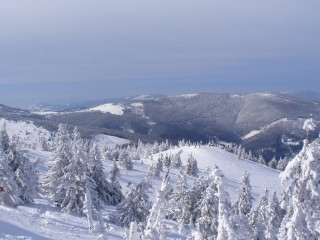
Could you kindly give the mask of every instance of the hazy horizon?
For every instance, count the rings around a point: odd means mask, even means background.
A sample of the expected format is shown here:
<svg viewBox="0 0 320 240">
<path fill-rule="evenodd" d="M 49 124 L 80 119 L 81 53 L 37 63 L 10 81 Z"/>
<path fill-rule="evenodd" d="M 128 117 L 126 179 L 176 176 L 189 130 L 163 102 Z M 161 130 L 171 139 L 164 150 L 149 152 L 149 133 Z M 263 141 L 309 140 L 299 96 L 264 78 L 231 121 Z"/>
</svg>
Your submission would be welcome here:
<svg viewBox="0 0 320 240">
<path fill-rule="evenodd" d="M 275 1 L 260 2 L 249 0 L 239 2 L 213 1 L 206 0 L 199 2 L 188 0 L 150 2 L 145 0 L 119 2 L 114 0 L 108 1 L 97 0 L 91 1 L 74 0 L 66 1 L 52 1 L 32 0 L 26 2 L 0 1 L 0 30 L 2 35 L 0 39 L 0 103 L 12 106 L 23 106 L 37 103 L 48 102 L 66 103 L 153 93 L 172 95 L 194 92 L 282 92 L 304 90 L 320 91 L 320 16 L 318 12 L 320 1 L 312 0 L 307 2 Z"/>
</svg>

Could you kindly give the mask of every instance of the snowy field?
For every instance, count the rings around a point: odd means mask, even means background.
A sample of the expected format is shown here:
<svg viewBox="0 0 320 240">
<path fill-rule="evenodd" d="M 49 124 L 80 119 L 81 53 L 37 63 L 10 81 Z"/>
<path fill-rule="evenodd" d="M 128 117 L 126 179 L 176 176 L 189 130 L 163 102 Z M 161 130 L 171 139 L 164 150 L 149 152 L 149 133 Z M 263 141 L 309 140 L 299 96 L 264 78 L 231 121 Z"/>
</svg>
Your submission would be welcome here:
<svg viewBox="0 0 320 240">
<path fill-rule="evenodd" d="M 64 213 L 52 207 L 52 202 L 44 196 L 39 196 L 34 203 L 12 208 L 0 206 L 0 238 L 5 239 L 97 239 L 98 234 L 88 230 L 88 225 L 86 217 Z M 166 151 L 173 154 L 180 152 L 183 165 L 185 165 L 187 158 L 190 153 L 198 160 L 198 164 L 200 171 L 199 175 L 207 175 L 208 167 L 211 168 L 215 165 L 219 166 L 226 176 L 228 190 L 233 200 L 236 194 L 236 190 L 239 186 L 239 180 L 245 170 L 250 173 L 254 196 L 256 201 L 260 193 L 261 195 L 266 185 L 271 191 L 280 189 L 279 172 L 264 166 L 245 160 L 238 160 L 235 155 L 215 147 L 183 147 Z M 149 159 L 142 159 L 134 162 L 133 170 L 127 171 L 121 169 L 120 181 L 124 193 L 128 192 L 131 186 L 135 185 L 142 181 L 149 169 Z M 48 161 L 51 155 L 50 152 L 29 149 L 28 157 L 34 161 L 39 158 L 39 170 L 41 179 L 47 171 L 48 167 Z M 111 224 L 107 224 L 105 234 L 109 237 L 106 239 L 124 239 L 124 229 Z M 152 200 L 155 195 L 155 189 L 159 188 L 163 177 L 165 173 L 161 172 L 160 178 L 152 179 L 152 188 L 149 193 Z M 180 169 L 172 169 L 171 173 L 170 184 L 174 186 L 176 182 L 176 178 Z M 107 172 L 113 166 L 111 161 L 105 160 L 104 165 Z M 108 214 L 116 209 L 110 206 L 103 214 L 107 218 Z M 190 186 L 197 177 L 188 177 L 188 183 Z M 173 235 L 177 226 L 171 222 L 167 222 L 171 225 Z M 156 153 L 154 159 L 158 158 Z"/>
<path fill-rule="evenodd" d="M 115 239 L 125 239 L 125 229 L 107 222 L 109 214 L 115 211 L 115 207 L 109 207 L 102 212 L 104 219 L 106 219 L 104 228 L 105 230 L 103 238 L 97 233 L 89 231 L 86 217 L 73 214 L 63 213 L 57 209 L 52 207 L 52 201 L 45 196 L 41 194 L 35 199 L 35 202 L 14 208 L 0 206 L 0 239 Z M 237 159 L 235 155 L 217 147 L 201 146 L 186 146 L 182 147 L 176 147 L 161 153 L 163 154 L 174 155 L 179 153 L 182 161 L 182 166 L 185 167 L 187 162 L 188 156 L 191 154 L 197 159 L 199 171 L 198 176 L 208 176 L 216 164 L 224 173 L 227 185 L 227 189 L 230 194 L 232 201 L 235 201 L 236 191 L 240 186 L 240 179 L 245 170 L 250 175 L 253 192 L 254 202 L 257 202 L 259 195 L 263 193 L 265 186 L 271 191 L 281 192 L 281 188 L 279 178 L 279 171 L 267 167 L 250 161 Z M 26 146 L 27 156 L 32 162 L 38 161 L 38 170 L 40 174 L 40 180 L 42 180 L 48 170 L 49 162 L 52 152 L 38 150 L 35 146 L 40 136 L 47 139 L 52 135 L 47 130 L 37 127 L 31 123 L 9 121 L 1 119 L 0 122 L 1 125 L 5 122 L 8 133 L 10 137 L 16 136 L 29 144 L 24 146 Z M 132 186 L 135 186 L 143 180 L 150 168 L 151 162 L 150 158 L 133 161 L 133 170 L 128 170 L 120 169 L 120 183 L 124 194 L 128 193 Z M 111 136 L 103 135 L 98 135 L 93 138 L 93 142 L 97 144 L 100 149 L 107 147 L 113 148 L 119 145 L 129 143 L 128 140 Z M 159 178 L 154 178 L 151 180 L 152 186 L 148 193 L 153 202 L 157 190 L 160 186 L 166 172 L 161 172 Z M 166 224 L 169 229 L 168 239 L 175 239 L 177 230 L 177 226 L 175 222 L 166 220 Z M 176 183 L 177 177 L 181 169 L 173 168 L 170 172 L 170 185 L 174 187 Z M 108 160 L 104 160 L 103 163 L 107 176 L 114 162 Z M 187 176 L 187 183 L 190 188 L 197 177 L 193 177 Z M 153 159 L 157 159 L 160 153 L 153 155 Z M 33 149 L 27 146 L 33 146 Z"/>
</svg>

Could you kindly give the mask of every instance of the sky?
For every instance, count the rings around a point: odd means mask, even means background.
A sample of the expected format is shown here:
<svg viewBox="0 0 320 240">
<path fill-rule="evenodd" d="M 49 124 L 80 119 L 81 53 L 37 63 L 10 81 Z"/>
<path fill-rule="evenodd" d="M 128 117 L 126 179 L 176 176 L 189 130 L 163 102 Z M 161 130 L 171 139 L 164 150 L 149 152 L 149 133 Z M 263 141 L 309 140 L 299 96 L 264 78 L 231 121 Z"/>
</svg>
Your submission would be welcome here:
<svg viewBox="0 0 320 240">
<path fill-rule="evenodd" d="M 144 0 L 27 0 L 0 0 L 0 103 L 12 106 L 23 106 L 40 102 L 61 103 L 120 97 L 143 94 L 156 93 L 171 95 L 198 92 L 245 92 L 309 90 L 320 91 L 320 0 L 301 1 L 297 0 L 270 0 L 266 1 L 248 0 L 235 1 L 227 0 L 160 0 L 156 1 Z"/>
</svg>

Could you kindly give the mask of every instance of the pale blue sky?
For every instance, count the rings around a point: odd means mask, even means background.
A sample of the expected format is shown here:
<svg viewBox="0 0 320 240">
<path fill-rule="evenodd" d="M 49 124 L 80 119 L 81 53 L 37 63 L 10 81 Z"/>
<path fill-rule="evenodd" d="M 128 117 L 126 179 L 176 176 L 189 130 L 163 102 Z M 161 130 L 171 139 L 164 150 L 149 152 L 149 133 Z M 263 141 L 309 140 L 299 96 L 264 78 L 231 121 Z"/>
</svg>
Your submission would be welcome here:
<svg viewBox="0 0 320 240">
<path fill-rule="evenodd" d="M 54 0 L 18 0 L 0 0 L 0 103 L 17 106 L 40 102 L 65 102 L 117 97 L 147 93 L 180 94 L 200 91 L 223 92 L 274 91 L 309 90 L 320 91 L 320 0 L 299 1 L 295 0 L 269 1 L 245 0 L 240 1 L 212 0 L 197 1 L 185 0 L 163 0 L 159 1 L 141 0 L 129 1 L 109 0 Z"/>
</svg>

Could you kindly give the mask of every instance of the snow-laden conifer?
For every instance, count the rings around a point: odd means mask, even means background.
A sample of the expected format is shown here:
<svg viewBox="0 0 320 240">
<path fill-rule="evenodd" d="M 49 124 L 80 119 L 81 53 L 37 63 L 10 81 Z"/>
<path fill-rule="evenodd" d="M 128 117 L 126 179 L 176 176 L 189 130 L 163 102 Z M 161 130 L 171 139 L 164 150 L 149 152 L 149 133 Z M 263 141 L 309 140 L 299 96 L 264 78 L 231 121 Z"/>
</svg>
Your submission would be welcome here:
<svg viewBox="0 0 320 240">
<path fill-rule="evenodd" d="M 6 124 L 5 123 L 1 126 L 0 133 L 0 152 L 4 153 L 5 154 L 6 154 L 9 148 L 10 141 L 9 138 L 6 128 Z"/>
<path fill-rule="evenodd" d="M 24 150 L 19 150 L 14 139 L 10 143 L 7 153 L 8 166 L 9 166 L 12 172 L 14 172 L 14 180 L 18 186 L 19 190 L 19 197 L 23 203 L 28 203 L 33 202 L 34 198 L 38 195 L 39 190 L 39 176 L 36 165 L 37 165 L 37 162 L 31 162 L 26 155 Z"/>
<path fill-rule="evenodd" d="M 48 195 L 51 196 L 55 195 L 57 191 L 57 188 L 60 184 L 65 173 L 65 169 L 69 164 L 72 157 L 72 151 L 71 146 L 70 135 L 65 124 L 59 124 L 58 132 L 56 134 L 54 144 L 55 142 L 54 152 L 53 150 L 52 157 L 49 163 L 49 169 L 47 174 L 44 180 L 43 186 Z"/>
<path fill-rule="evenodd" d="M 168 171 L 162 182 L 161 186 L 159 190 L 157 190 L 156 200 L 153 204 L 150 214 L 147 219 L 147 222 L 142 239 L 156 240 L 160 240 L 165 239 L 165 232 L 163 222 L 162 222 L 165 218 L 165 212 L 167 204 L 166 197 L 170 191 L 172 189 L 171 188 L 169 184 L 169 171 Z"/>
<path fill-rule="evenodd" d="M 186 170 L 186 174 L 192 176 L 196 176 L 198 172 L 197 161 L 191 153 L 188 157 L 187 162 Z"/>
<path fill-rule="evenodd" d="M 223 175 L 220 169 L 216 168 L 215 168 L 212 173 L 213 178 L 217 186 L 218 190 L 219 207 L 218 208 L 219 213 L 218 218 L 218 229 L 217 240 L 219 240 L 236 239 L 236 235 L 235 228 L 233 221 L 232 212 L 232 208 L 229 195 L 225 188 L 225 184 Z"/>
<path fill-rule="evenodd" d="M 7 156 L 3 153 L 0 150 L 0 186 L 2 191 L 0 193 L 0 204 L 16 207 L 18 205 L 23 203 L 19 196 L 20 196 L 20 190 L 15 180 L 15 174 L 12 170 L 8 164 Z"/>
<path fill-rule="evenodd" d="M 123 168 L 127 170 L 132 170 L 133 168 L 133 166 L 132 159 L 131 159 L 129 154 L 127 150 L 125 149 L 121 149 L 120 154 L 119 152 L 118 162 L 119 160 L 119 165 Z"/>
<path fill-rule="evenodd" d="M 182 224 L 189 224 L 192 220 L 192 213 L 193 211 L 192 206 L 192 202 L 191 193 L 188 189 L 185 173 L 180 172 L 178 176 L 178 179 L 175 187 L 169 201 L 168 217 L 177 221 Z"/>
<path fill-rule="evenodd" d="M 95 187 L 94 189 L 97 194 L 98 194 L 97 199 L 98 203 L 96 204 L 97 206 L 101 205 L 100 201 L 105 204 L 110 205 L 115 205 L 121 202 L 123 198 L 123 195 L 121 191 L 117 186 L 112 183 L 108 182 L 105 174 L 100 152 L 96 145 L 93 145 L 93 146 L 90 150 L 87 163 L 88 172 L 87 174 L 92 178 L 95 183 Z"/>
<path fill-rule="evenodd" d="M 276 192 L 273 192 L 270 198 L 268 208 L 268 214 L 267 225 L 265 235 L 266 235 L 266 239 L 271 240 L 276 240 L 278 239 L 277 236 L 279 232 L 279 227 L 281 223 L 282 217 L 282 212 L 277 196 Z"/>
<path fill-rule="evenodd" d="M 148 217 L 150 207 L 149 196 L 147 191 L 150 186 L 147 180 L 144 180 L 137 185 L 138 186 L 133 187 L 129 193 L 125 197 L 117 206 L 116 211 L 111 217 L 112 221 L 122 226 L 129 227 L 131 222 L 134 221 L 138 223 L 142 223 L 146 221 L 147 215 Z"/>
<path fill-rule="evenodd" d="M 253 234 L 255 239 L 266 239 L 266 228 L 268 223 L 269 213 L 268 215 L 269 195 L 269 191 L 266 187 L 264 194 L 260 196 L 259 201 L 257 205 L 250 214 L 250 222 L 253 228 Z"/>
<path fill-rule="evenodd" d="M 251 211 L 252 207 L 252 199 L 253 201 L 252 193 L 252 189 L 250 181 L 250 177 L 248 173 L 246 172 L 245 172 L 242 177 L 241 180 L 241 186 L 237 191 L 237 199 L 234 205 L 234 210 L 236 214 L 241 215 L 247 216 Z"/>
<path fill-rule="evenodd" d="M 219 200 L 217 196 L 217 188 L 216 184 L 212 181 L 207 188 L 203 197 L 200 201 L 197 208 L 197 212 L 199 212 L 199 217 L 197 223 L 197 227 L 199 231 L 200 231 L 203 238 L 204 239 L 213 239 L 217 236 L 218 230 L 218 218 L 219 214 L 218 210 L 219 204 Z"/>
<path fill-rule="evenodd" d="M 310 143 L 305 138 L 303 147 L 301 151 L 287 166 L 284 172 L 281 173 L 280 177 L 287 191 L 288 201 L 287 213 L 282 222 L 282 227 L 279 235 L 283 239 L 291 239 L 295 236 L 296 239 L 320 239 L 320 179 L 320 140 L 319 138 Z M 308 133 L 316 128 L 312 119 L 308 119 L 304 124 L 304 128 Z"/>
</svg>

